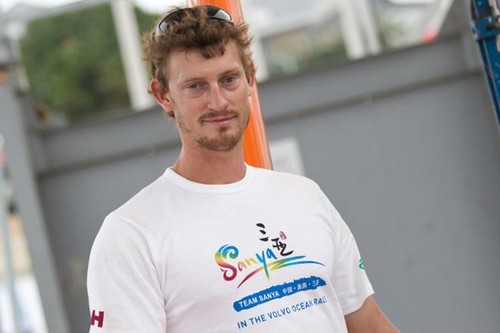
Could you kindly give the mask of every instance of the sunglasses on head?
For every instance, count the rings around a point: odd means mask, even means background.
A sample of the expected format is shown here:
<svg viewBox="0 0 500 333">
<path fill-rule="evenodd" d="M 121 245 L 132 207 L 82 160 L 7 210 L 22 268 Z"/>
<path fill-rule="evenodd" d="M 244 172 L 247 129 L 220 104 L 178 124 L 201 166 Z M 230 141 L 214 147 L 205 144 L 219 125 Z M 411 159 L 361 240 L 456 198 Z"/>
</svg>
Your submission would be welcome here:
<svg viewBox="0 0 500 333">
<path fill-rule="evenodd" d="M 167 33 L 169 25 L 174 22 L 179 22 L 185 14 L 184 14 L 186 10 L 189 10 L 189 8 L 184 8 L 173 12 L 169 14 L 164 18 L 160 22 L 157 26 L 155 33 L 155 37 L 159 37 L 163 36 Z M 207 14 L 210 19 L 213 19 L 228 22 L 234 25 L 231 17 L 229 13 L 218 7 L 209 5 L 204 6 L 207 10 Z"/>
</svg>

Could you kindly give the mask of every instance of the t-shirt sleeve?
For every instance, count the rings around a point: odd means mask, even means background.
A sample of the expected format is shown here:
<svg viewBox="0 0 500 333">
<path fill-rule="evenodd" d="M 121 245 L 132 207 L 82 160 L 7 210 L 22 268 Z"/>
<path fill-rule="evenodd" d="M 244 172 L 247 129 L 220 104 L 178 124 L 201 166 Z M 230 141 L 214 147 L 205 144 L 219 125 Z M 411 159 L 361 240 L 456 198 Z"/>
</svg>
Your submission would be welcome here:
<svg viewBox="0 0 500 333">
<path fill-rule="evenodd" d="M 331 210 L 334 225 L 335 249 L 335 258 L 332 282 L 336 292 L 339 298 L 341 307 L 344 315 L 349 314 L 359 309 L 367 298 L 374 293 L 372 286 L 365 271 L 359 250 L 354 237 L 351 231 L 338 212 L 332 205 Z"/>
<path fill-rule="evenodd" d="M 163 298 L 160 283 L 149 245 L 145 236 L 134 222 L 123 218 L 107 216 L 93 244 L 89 261 L 87 280 L 90 314 L 90 333 L 130 333 L 135 332 L 162 333 L 166 332 L 166 323 Z"/>
</svg>

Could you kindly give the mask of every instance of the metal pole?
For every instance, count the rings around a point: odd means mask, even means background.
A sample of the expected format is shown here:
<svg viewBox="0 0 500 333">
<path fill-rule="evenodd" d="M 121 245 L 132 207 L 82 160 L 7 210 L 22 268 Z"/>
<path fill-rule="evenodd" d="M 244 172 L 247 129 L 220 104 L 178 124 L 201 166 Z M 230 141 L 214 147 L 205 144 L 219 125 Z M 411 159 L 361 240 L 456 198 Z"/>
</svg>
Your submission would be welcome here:
<svg viewBox="0 0 500 333">
<path fill-rule="evenodd" d="M 366 47 L 363 41 L 362 33 L 361 28 L 356 17 L 354 2 L 350 0 L 340 0 L 338 4 L 340 12 L 340 21 L 343 38 L 345 43 L 348 56 L 351 59 L 357 59 L 366 56 L 367 52 Z"/>
<path fill-rule="evenodd" d="M 265 56 L 263 47 L 262 38 L 258 30 L 255 25 L 250 25 L 249 29 L 254 38 L 252 53 L 255 62 L 258 69 L 256 75 L 257 82 L 261 82 L 267 80 L 269 77 L 269 72 L 267 62 Z M 253 0 L 246 0 L 242 2 L 243 12 L 250 13 L 254 9 Z M 251 21 L 250 20 L 247 15 L 247 20 Z"/>
<path fill-rule="evenodd" d="M 49 332 L 60 333 L 70 332 L 66 312 L 66 307 L 64 306 L 62 288 L 57 274 L 55 262 L 45 224 L 42 207 L 38 195 L 34 167 L 31 159 L 28 132 L 25 126 L 22 109 L 14 85 L 17 81 L 15 75 L 15 66 L 16 60 L 10 49 L 8 40 L 0 37 L 0 131 L 5 137 L 5 150 L 9 156 L 8 164 L 10 173 L 10 177 L 16 189 L 17 201 L 22 218 L 26 227 L 25 232 L 30 246 L 33 268 L 38 284 Z"/>
<path fill-rule="evenodd" d="M 3 154 L 3 146 L 4 140 L 0 133 L 0 230 L 4 255 L 6 285 L 9 295 L 14 333 L 21 333 L 21 328 L 20 317 L 17 296 L 15 288 L 15 274 L 13 266 L 10 239 L 9 223 L 7 217 L 8 216 L 7 211 L 6 184 L 5 179 Z"/>
<path fill-rule="evenodd" d="M 374 18 L 372 5 L 370 0 L 358 0 L 353 2 L 358 13 L 358 23 L 361 27 L 363 31 L 364 36 L 366 39 L 366 45 L 367 51 L 371 54 L 376 54 L 380 53 L 381 49 L 381 44 L 378 35 L 378 28 Z"/>
<path fill-rule="evenodd" d="M 478 46 L 482 62 L 484 75 L 487 82 L 491 101 L 493 105 L 497 120 L 497 125 L 500 125 L 500 70 L 499 66 L 500 54 L 499 46 L 500 36 L 500 21 L 499 10 L 496 2 L 481 0 L 471 0 L 471 22 L 473 34 Z"/>
<path fill-rule="evenodd" d="M 120 48 L 122 60 L 125 72 L 132 109 L 135 111 L 140 111 L 154 106 L 154 101 L 145 88 L 148 86 L 148 77 L 143 63 L 141 59 L 141 47 L 139 41 L 139 31 L 133 5 L 130 0 L 111 0 L 111 6 L 117 35 Z"/>
<path fill-rule="evenodd" d="M 2 318 L 5 318 L 2 315 L 2 307 L 1 296 L 1 292 L 0 293 L 0 333 L 4 332 Z M 0 282 L 0 288 L 2 285 Z M 0 291 L 1 291 L 1 287 L 0 289 Z M 1 282 L 1 279 L 0 281 Z"/>
</svg>

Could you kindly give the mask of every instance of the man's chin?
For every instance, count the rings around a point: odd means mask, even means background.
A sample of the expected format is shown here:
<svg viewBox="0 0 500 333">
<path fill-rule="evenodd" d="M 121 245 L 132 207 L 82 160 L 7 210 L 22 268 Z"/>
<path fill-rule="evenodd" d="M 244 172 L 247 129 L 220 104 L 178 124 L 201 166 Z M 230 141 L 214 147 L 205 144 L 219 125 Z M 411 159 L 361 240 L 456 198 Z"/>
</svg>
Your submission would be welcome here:
<svg viewBox="0 0 500 333">
<path fill-rule="evenodd" d="M 238 145 L 241 140 L 242 136 L 241 135 L 237 136 L 233 135 L 225 135 L 215 138 L 210 138 L 206 137 L 200 138 L 197 142 L 200 147 L 207 150 L 212 151 L 227 152 L 231 151 Z"/>
</svg>

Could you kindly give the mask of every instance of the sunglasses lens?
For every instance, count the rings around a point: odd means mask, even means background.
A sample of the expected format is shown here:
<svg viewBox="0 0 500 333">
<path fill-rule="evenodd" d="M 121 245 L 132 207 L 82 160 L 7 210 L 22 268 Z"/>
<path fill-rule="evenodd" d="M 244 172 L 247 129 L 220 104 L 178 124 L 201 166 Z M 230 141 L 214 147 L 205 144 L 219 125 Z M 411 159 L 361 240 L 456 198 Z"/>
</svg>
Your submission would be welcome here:
<svg viewBox="0 0 500 333">
<path fill-rule="evenodd" d="M 181 9 L 168 15 L 158 24 L 156 28 L 155 35 L 157 37 L 163 36 L 167 31 L 169 24 L 180 21 L 180 20 L 185 9 Z M 213 6 L 206 6 L 207 10 L 207 14 L 209 18 L 219 20 L 225 21 L 233 24 L 230 14 L 223 10 L 217 7 Z"/>
<path fill-rule="evenodd" d="M 213 19 L 217 19 L 227 21 L 232 23 L 232 19 L 229 13 L 217 7 L 213 6 L 207 6 L 207 13 L 209 17 Z"/>
<path fill-rule="evenodd" d="M 169 24 L 173 22 L 177 21 L 181 18 L 181 14 L 182 10 L 178 10 L 166 16 L 158 25 L 156 29 L 156 34 L 155 32 L 156 37 L 160 36 L 166 33 Z"/>
</svg>

